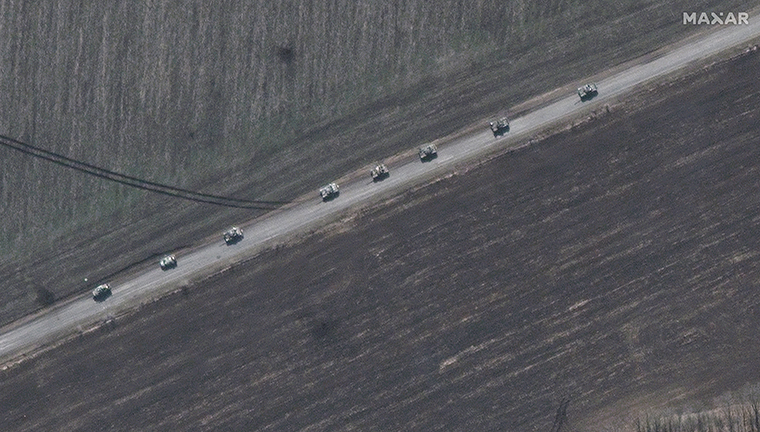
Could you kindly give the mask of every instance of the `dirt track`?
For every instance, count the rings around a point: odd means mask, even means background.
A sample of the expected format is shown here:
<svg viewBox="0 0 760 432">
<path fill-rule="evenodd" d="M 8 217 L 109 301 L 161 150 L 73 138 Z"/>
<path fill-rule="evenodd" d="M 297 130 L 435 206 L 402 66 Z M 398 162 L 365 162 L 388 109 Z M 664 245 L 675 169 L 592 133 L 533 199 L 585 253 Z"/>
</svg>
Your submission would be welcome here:
<svg viewBox="0 0 760 432">
<path fill-rule="evenodd" d="M 180 185 L 252 199 L 289 199 L 360 166 L 458 130 L 525 99 L 638 56 L 667 41 L 677 40 L 697 30 L 679 24 L 682 7 L 733 8 L 737 0 L 699 2 L 651 2 L 627 9 L 622 2 L 614 8 L 602 7 L 595 24 L 586 23 L 575 31 L 576 23 L 564 20 L 561 26 L 547 25 L 545 30 L 561 34 L 542 38 L 521 56 L 511 50 L 485 59 L 466 49 L 464 57 L 446 58 L 434 74 L 421 76 L 417 84 L 344 115 L 318 124 L 280 144 L 287 150 L 250 149 L 250 136 L 242 141 L 242 153 L 253 152 L 234 173 L 224 169 L 209 174 L 209 167 L 193 157 L 173 167 L 147 156 L 142 168 L 152 172 L 176 169 L 208 175 L 208 183 L 183 184 L 190 179 L 182 176 Z M 90 207 L 51 186 L 79 182 L 79 175 L 54 169 L 32 177 L 21 186 L 8 189 L 38 201 L 29 213 L 12 211 L 18 222 L 8 222 L 6 230 L 20 235 L 15 227 L 38 224 L 32 240 L 16 241 L 25 248 L 14 249 L 0 264 L 0 323 L 7 323 L 56 300 L 87 293 L 98 281 L 111 280 L 117 273 L 137 263 L 153 266 L 163 252 L 177 251 L 231 224 L 254 217 L 249 211 L 227 210 L 172 201 L 87 182 L 73 188 L 74 196 L 94 194 L 106 202 Z M 18 109 L 9 102 L 6 107 L 25 121 L 9 122 L 18 126 L 35 117 L 51 131 L 34 136 L 35 143 L 53 143 L 71 124 L 102 125 L 101 130 L 120 129 L 119 137 L 134 140 L 120 150 L 109 137 L 89 136 L 92 142 L 108 141 L 99 157 L 88 161 L 121 170 L 111 156 L 122 154 L 131 165 L 134 151 L 142 157 L 147 148 L 132 143 L 184 142 L 190 130 L 184 120 L 172 121 L 150 133 L 122 122 L 107 109 L 97 119 L 86 115 L 73 122 L 67 117 L 75 112 L 65 109 L 46 114 Z M 46 76 L 59 84 L 43 83 L 49 90 L 40 95 L 19 94 L 18 99 L 33 103 L 43 95 L 47 98 L 40 105 L 66 107 L 53 101 L 56 94 L 90 87 L 69 87 L 58 82 L 71 78 L 68 72 Z M 200 127 L 192 148 L 208 148 L 207 154 L 222 151 L 208 142 L 235 143 L 236 137 L 216 137 L 213 128 Z M 41 30 L 38 45 L 27 38 L 17 44 L 20 49 L 64 49 L 65 44 L 54 44 Z M 59 209 L 71 205 L 74 209 L 53 220 L 67 222 L 57 228 L 45 222 L 51 213 L 46 206 Z M 196 117 L 213 125 L 218 119 L 213 108 L 207 113 L 179 111 L 171 115 Z M 40 20 L 28 14 L 28 30 L 56 20 L 52 14 Z M 27 55 L 10 50 L 6 58 L 25 58 L 32 64 L 44 55 Z M 124 89 L 117 73 L 114 81 L 103 84 L 108 88 Z M 75 41 L 78 31 L 61 31 L 64 41 Z M 101 37 L 93 37 L 92 51 L 110 51 L 100 46 Z M 168 153 L 184 155 L 187 148 L 179 143 Z M 204 106 L 211 100 L 200 90 L 196 102 Z M 40 87 L 30 84 L 9 86 L 13 91 Z M 103 101 L 113 107 L 121 100 L 118 94 Z M 84 28 L 99 28 L 104 20 L 83 23 Z M 175 64 L 195 63 L 195 57 L 184 57 Z M 68 155 L 67 139 L 60 140 L 60 150 Z M 165 103 L 166 107 L 184 105 L 184 99 Z M 41 192 L 59 191 L 56 200 Z M 224 67 L 218 62 L 209 62 L 204 67 Z M 548 5 L 566 2 L 545 2 L 546 10 L 558 10 Z M 99 71 L 103 64 L 96 61 L 89 65 Z M 159 32 L 158 37 L 176 37 L 177 33 L 166 34 Z M 25 135 L 12 127 L 6 133 Z M 46 73 L 52 71 L 43 65 L 36 70 Z M 509 82 L 495 91 L 494 83 Z M 227 65 L 228 70 L 240 70 L 239 65 Z M 19 77 L 33 77 L 33 73 L 18 73 Z M 43 8 L 54 13 L 57 9 L 49 5 Z M 114 40 L 103 38 L 105 48 Z M 308 39 L 298 43 L 312 46 Z M 224 77 L 211 74 L 220 82 Z M 223 152 L 228 158 L 235 152 Z M 571 85 L 563 91 L 572 93 Z M 118 22 L 120 15 L 110 17 Z M 98 193 L 104 187 L 109 193 Z"/>
<path fill-rule="evenodd" d="M 213 279 L 8 371 L 2 372 L 0 423 L 10 430 L 400 430 L 548 430 L 561 398 L 570 397 L 569 428 L 584 431 L 626 425 L 635 415 L 688 402 L 691 406 L 760 379 L 757 287 L 759 276 L 756 222 L 760 217 L 757 174 L 760 167 L 760 91 L 756 79 L 760 56 L 752 55 L 635 97 L 606 116 L 517 152 L 422 188 L 335 225 L 297 245 L 268 252 Z"/>
</svg>

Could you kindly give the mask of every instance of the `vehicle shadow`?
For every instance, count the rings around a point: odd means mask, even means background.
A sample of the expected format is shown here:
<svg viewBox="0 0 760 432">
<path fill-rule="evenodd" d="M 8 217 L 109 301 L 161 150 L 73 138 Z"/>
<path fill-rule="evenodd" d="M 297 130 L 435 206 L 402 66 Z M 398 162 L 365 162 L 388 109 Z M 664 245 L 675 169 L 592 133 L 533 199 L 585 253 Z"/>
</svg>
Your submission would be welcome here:
<svg viewBox="0 0 760 432">
<path fill-rule="evenodd" d="M 336 192 L 335 191 L 332 195 L 325 197 L 321 198 L 323 202 L 327 202 L 331 201 L 335 199 L 340 195 L 340 191 Z"/>
</svg>

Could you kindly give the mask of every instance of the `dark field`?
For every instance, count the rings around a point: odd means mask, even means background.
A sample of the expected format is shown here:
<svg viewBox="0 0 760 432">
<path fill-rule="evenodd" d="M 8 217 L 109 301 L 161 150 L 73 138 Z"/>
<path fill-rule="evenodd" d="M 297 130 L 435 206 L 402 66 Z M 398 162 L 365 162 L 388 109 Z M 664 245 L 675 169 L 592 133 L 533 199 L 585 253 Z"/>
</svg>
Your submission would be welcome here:
<svg viewBox="0 0 760 432">
<path fill-rule="evenodd" d="M 695 33 L 697 28 L 680 24 L 684 10 L 735 10 L 746 5 L 740 0 L 641 0 L 601 1 L 527 0 L 358 2 L 351 0 L 322 3 L 309 0 L 242 2 L 133 2 L 109 1 L 73 4 L 0 0 L 0 133 L 106 168 L 182 187 L 250 199 L 289 200 L 362 166 L 482 121 L 495 113 L 562 85 L 571 93 L 576 81 Z M 127 189 L 0 148 L 0 324 L 8 322 L 52 302 L 89 291 L 94 285 L 141 261 L 154 265 L 160 255 L 195 243 L 257 213 L 182 202 Z"/>
<path fill-rule="evenodd" d="M 638 94 L 594 121 L 411 192 L 349 217 L 293 245 L 264 252 L 255 259 L 55 349 L 2 373 L 0 424 L 7 430 L 400 430 L 491 431 L 550 430 L 560 401 L 570 397 L 566 430 L 635 430 L 634 418 L 666 408 L 708 408 L 718 395 L 760 381 L 758 233 L 760 148 L 760 88 L 756 79 L 760 56 L 751 54 Z"/>
</svg>

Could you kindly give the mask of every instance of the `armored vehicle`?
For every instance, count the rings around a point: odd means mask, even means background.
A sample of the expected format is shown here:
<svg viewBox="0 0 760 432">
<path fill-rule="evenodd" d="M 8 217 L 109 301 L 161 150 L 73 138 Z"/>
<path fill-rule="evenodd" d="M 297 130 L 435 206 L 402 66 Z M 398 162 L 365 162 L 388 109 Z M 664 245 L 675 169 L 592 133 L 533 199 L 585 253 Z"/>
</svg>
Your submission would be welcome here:
<svg viewBox="0 0 760 432">
<path fill-rule="evenodd" d="M 162 258 L 159 263 L 161 269 L 164 270 L 168 270 L 177 266 L 177 260 L 175 256 L 173 255 L 167 255 Z"/>
<path fill-rule="evenodd" d="M 598 93 L 597 87 L 595 83 L 590 83 L 578 88 L 578 94 L 582 102 L 589 100 L 596 96 Z"/>
<path fill-rule="evenodd" d="M 112 295 L 111 289 L 108 284 L 102 284 L 95 288 L 92 292 L 93 299 L 97 302 L 101 302 L 105 300 Z"/>
<path fill-rule="evenodd" d="M 508 132 L 510 128 L 509 121 L 507 117 L 503 117 L 495 121 L 490 122 L 490 127 L 493 133 L 494 137 L 498 137 Z"/>
<path fill-rule="evenodd" d="M 371 170 L 371 176 L 373 181 L 381 181 L 389 176 L 389 171 L 385 164 L 379 164 Z"/>
<path fill-rule="evenodd" d="M 435 144 L 430 144 L 419 148 L 419 156 L 421 161 L 428 161 L 433 159 L 437 157 L 437 148 Z"/>
<path fill-rule="evenodd" d="M 339 188 L 337 184 L 333 182 L 320 188 L 319 192 L 321 197 L 323 201 L 327 201 L 333 199 L 339 195 Z"/>
<path fill-rule="evenodd" d="M 223 234 L 224 240 L 227 245 L 231 245 L 236 243 L 243 239 L 243 232 L 240 228 L 236 227 L 232 227 L 232 228 Z"/>
</svg>

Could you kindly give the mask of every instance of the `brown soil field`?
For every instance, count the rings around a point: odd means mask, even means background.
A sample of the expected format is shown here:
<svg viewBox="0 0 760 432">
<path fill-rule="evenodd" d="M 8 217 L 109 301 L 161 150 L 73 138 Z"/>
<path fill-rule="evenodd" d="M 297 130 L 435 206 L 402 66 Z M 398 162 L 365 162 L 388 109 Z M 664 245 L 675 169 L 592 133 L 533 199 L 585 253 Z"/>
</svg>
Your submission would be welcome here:
<svg viewBox="0 0 760 432">
<path fill-rule="evenodd" d="M 575 82 L 704 29 L 680 23 L 683 10 L 736 10 L 746 3 L 738 0 L 639 0 L 567 2 L 561 0 L 398 2 L 392 4 L 346 0 L 321 4 L 306 0 L 245 2 L 111 2 L 65 7 L 55 3 L 0 2 L 0 133 L 106 168 L 186 188 L 247 199 L 289 200 L 360 167 L 483 121 L 490 115 L 561 86 L 571 93 Z M 0 148 L 0 305 L 0 325 L 57 301 L 88 292 L 95 284 L 136 266 L 154 264 L 163 252 L 180 250 L 258 213 L 172 200 L 92 178 Z"/>
<path fill-rule="evenodd" d="M 7 431 L 70 430 L 350 430 L 489 431 L 550 430 L 560 401 L 570 399 L 564 430 L 634 430 L 636 417 L 667 408 L 710 406 L 716 396 L 760 381 L 760 315 L 758 249 L 760 142 L 760 56 L 755 53 L 717 64 L 674 81 L 643 89 L 601 116 L 518 151 L 509 152 L 353 214 L 293 244 L 262 252 L 259 256 L 26 361 L 0 372 L 0 422 Z"/>
</svg>

